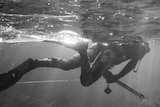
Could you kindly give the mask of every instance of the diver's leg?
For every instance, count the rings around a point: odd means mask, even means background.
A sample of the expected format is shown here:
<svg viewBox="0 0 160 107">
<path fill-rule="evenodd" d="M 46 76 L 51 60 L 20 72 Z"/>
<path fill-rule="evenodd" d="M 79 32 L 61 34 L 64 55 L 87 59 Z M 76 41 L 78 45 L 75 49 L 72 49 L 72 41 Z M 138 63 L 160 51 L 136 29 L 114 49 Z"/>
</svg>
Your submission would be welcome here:
<svg viewBox="0 0 160 107">
<path fill-rule="evenodd" d="M 87 57 L 92 57 L 96 51 L 93 50 L 95 49 L 89 49 L 89 51 L 87 51 L 88 47 L 88 43 L 78 43 L 80 44 L 76 44 L 76 46 L 66 46 L 68 47 L 75 50 L 79 53 L 81 61 L 81 71 L 80 80 L 82 85 L 86 87 L 91 85 L 93 83 L 99 78 L 101 77 L 100 73 L 98 71 L 99 70 L 103 69 L 102 68 L 98 63 L 96 64 L 95 65 L 93 68 L 91 68 L 89 58 Z M 95 71 L 96 69 L 97 71 Z"/>
<path fill-rule="evenodd" d="M 88 56 L 89 54 L 90 58 L 92 56 L 91 53 L 90 53 L 91 51 L 90 49 L 90 52 L 88 52 L 87 51 L 88 47 L 88 43 L 84 42 L 80 43 L 79 43 L 74 46 L 70 45 L 65 46 L 68 47 L 78 52 L 80 56 L 80 62 L 81 68 L 80 81 L 83 86 L 88 86 L 92 84 L 93 82 L 93 78 L 91 74 L 90 63 Z"/>
<path fill-rule="evenodd" d="M 33 69 L 32 65 L 32 61 L 34 60 L 31 59 L 26 60 L 24 63 L 23 63 L 7 73 L 0 74 L 0 91 L 2 91 L 8 88 L 14 84 L 26 73 L 32 69 Z"/>
<path fill-rule="evenodd" d="M 70 59 L 66 60 L 68 59 L 55 58 L 57 57 L 53 58 L 49 58 L 41 59 L 40 60 L 36 59 L 35 60 L 30 58 L 27 60 L 23 62 L 23 63 L 11 70 L 7 73 L 0 74 L 0 91 L 2 91 L 8 88 L 14 84 L 19 80 L 20 80 L 22 76 L 33 69 L 41 67 L 45 67 L 60 68 L 64 70 L 68 70 L 73 69 L 79 67 L 80 67 L 80 56 L 78 55 L 76 55 Z"/>
<path fill-rule="evenodd" d="M 81 60 L 81 71 L 80 80 L 82 85 L 86 87 L 91 85 L 92 84 L 102 76 L 102 74 L 103 64 L 99 63 L 99 61 L 98 60 L 94 61 L 95 63 L 94 63 L 92 67 L 90 64 L 90 60 L 92 60 L 92 62 L 94 58 L 95 60 L 95 56 L 97 60 L 98 58 L 99 59 L 101 55 L 101 54 L 98 55 L 98 54 L 100 50 L 98 48 L 99 45 L 95 45 L 95 47 L 93 48 L 89 48 L 88 50 L 88 43 L 84 42 L 81 43 L 79 43 L 75 45 L 70 45 L 66 44 L 65 46 L 74 50 L 78 52 L 80 56 Z M 99 56 L 98 57 L 97 59 L 97 55 Z"/>
<path fill-rule="evenodd" d="M 44 67 L 59 68 L 65 70 L 69 70 L 80 67 L 81 62 L 80 64 L 80 58 L 79 54 L 77 54 L 75 55 L 71 58 L 69 59 L 65 59 L 56 57 L 50 58 L 38 59 L 34 60 L 33 65 L 34 70 L 35 68 Z"/>
<path fill-rule="evenodd" d="M 104 67 L 104 66 L 99 60 L 99 59 L 101 55 L 101 53 L 98 55 L 97 56 L 95 59 L 94 63 L 91 65 L 90 65 L 87 55 L 89 55 L 85 52 L 87 51 L 82 51 L 84 52 L 80 52 L 81 60 L 81 74 L 80 76 L 81 84 L 86 87 L 89 86 L 98 80 L 102 75 L 102 71 Z"/>
<path fill-rule="evenodd" d="M 70 48 L 78 52 L 80 56 L 80 63 L 81 69 L 81 73 L 80 77 L 81 83 L 83 86 L 87 86 L 88 82 L 86 81 L 91 79 L 86 78 L 90 72 L 89 69 L 90 71 L 90 65 L 87 53 L 88 45 L 88 43 L 86 42 L 80 42 L 82 43 L 72 44 L 65 44 L 64 42 L 64 46 L 68 48 Z"/>
</svg>

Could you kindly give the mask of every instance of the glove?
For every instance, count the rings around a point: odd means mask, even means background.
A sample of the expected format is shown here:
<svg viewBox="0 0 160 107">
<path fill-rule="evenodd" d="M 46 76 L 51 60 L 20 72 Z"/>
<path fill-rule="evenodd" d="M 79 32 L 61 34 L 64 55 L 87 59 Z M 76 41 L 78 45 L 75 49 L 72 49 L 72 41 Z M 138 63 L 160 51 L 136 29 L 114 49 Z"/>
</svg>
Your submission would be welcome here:
<svg viewBox="0 0 160 107">
<path fill-rule="evenodd" d="M 108 72 L 103 73 L 103 77 L 107 80 L 107 83 L 112 83 L 116 82 L 119 78 L 118 75 L 113 75 L 110 71 L 106 71 Z"/>
</svg>

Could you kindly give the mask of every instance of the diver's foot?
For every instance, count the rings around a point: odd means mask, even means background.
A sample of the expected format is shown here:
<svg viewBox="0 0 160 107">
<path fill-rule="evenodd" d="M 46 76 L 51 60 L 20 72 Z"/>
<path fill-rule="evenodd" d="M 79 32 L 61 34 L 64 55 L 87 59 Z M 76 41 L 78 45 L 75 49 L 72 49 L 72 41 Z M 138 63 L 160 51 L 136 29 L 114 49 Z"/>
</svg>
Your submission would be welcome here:
<svg viewBox="0 0 160 107">
<path fill-rule="evenodd" d="M 13 70 L 7 73 L 0 74 L 0 92 L 10 87 L 16 83 L 23 75 L 19 73 L 13 73 L 16 71 Z M 17 72 L 18 72 L 18 71 L 17 70 Z"/>
<path fill-rule="evenodd" d="M 81 43 L 71 44 L 64 44 L 65 47 L 70 48 L 76 51 L 81 52 L 85 50 L 85 52 L 88 48 L 88 42 L 79 42 Z"/>
</svg>

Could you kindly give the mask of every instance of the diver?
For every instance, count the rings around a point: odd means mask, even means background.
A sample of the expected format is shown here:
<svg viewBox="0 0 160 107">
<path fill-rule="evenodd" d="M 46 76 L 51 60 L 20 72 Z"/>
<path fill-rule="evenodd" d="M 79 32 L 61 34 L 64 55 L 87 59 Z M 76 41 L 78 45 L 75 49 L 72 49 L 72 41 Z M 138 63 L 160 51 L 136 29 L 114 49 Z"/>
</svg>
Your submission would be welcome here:
<svg viewBox="0 0 160 107">
<path fill-rule="evenodd" d="M 18 66 L 6 73 L 0 74 L 0 91 L 2 91 L 8 88 L 13 85 L 22 78 L 23 75 L 36 68 L 43 67 L 48 67 L 57 68 L 65 70 L 70 70 L 76 68 L 81 67 L 80 81 L 82 85 L 86 87 L 91 85 L 92 84 L 101 77 L 103 76 L 107 81 L 107 83 L 113 83 L 120 79 L 121 78 L 134 69 L 138 61 L 142 59 L 146 53 L 148 53 L 150 50 L 148 43 L 144 41 L 141 37 L 139 37 L 135 40 L 129 40 L 125 39 L 119 40 L 112 40 L 105 43 L 100 42 L 94 43 L 90 46 L 89 46 L 87 42 L 78 43 L 75 45 L 73 45 L 62 43 L 65 47 L 70 48 L 78 52 L 79 53 L 69 59 L 64 59 L 56 57 L 50 58 L 38 59 L 34 59 L 30 58 Z M 118 65 L 123 62 L 129 60 L 130 60 L 128 64 L 123 68 L 121 72 L 115 75 L 114 75 L 108 70 L 112 69 L 115 65 Z"/>
</svg>

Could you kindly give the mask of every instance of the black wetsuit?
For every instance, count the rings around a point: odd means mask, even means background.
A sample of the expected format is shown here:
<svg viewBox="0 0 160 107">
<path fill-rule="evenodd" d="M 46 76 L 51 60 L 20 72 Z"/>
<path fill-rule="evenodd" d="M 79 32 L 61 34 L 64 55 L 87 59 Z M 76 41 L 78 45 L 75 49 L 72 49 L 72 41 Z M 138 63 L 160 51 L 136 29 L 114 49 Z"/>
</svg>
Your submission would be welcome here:
<svg viewBox="0 0 160 107">
<path fill-rule="evenodd" d="M 98 61 L 99 60 L 95 61 L 95 59 L 99 53 L 104 51 L 105 50 L 112 50 L 116 55 L 117 60 L 114 62 L 112 66 L 120 64 L 120 63 L 129 59 L 134 59 L 127 65 L 130 67 L 126 67 L 122 70 L 117 79 L 121 78 L 122 77 L 127 73 L 131 71 L 136 64 L 138 60 L 142 58 L 148 51 L 149 53 L 149 47 L 142 41 L 113 41 L 109 42 L 109 45 L 104 45 L 101 43 L 97 43 L 92 46 L 87 50 L 84 50 L 84 52 L 77 54 L 73 57 L 69 59 L 65 59 L 53 57 L 53 58 L 36 59 L 32 59 L 30 58 L 23 63 L 18 66 L 12 70 L 7 73 L 1 74 L 0 75 L 0 91 L 2 91 L 14 84 L 26 73 L 32 70 L 33 69 L 41 67 L 46 67 L 59 68 L 64 70 L 68 70 L 76 68 L 81 67 L 81 74 L 80 79 L 83 86 L 88 86 L 95 82 L 95 81 L 103 75 L 103 71 L 108 69 L 110 68 L 105 69 L 105 66 L 107 66 Z M 92 65 L 94 66 L 90 66 L 90 62 L 91 62 L 94 61 L 96 62 Z M 127 72 L 126 70 L 127 68 Z"/>
</svg>

